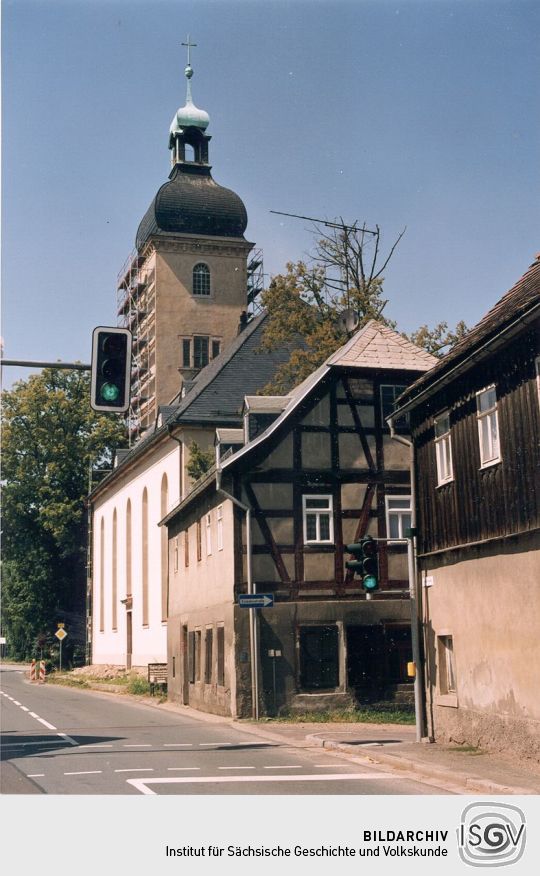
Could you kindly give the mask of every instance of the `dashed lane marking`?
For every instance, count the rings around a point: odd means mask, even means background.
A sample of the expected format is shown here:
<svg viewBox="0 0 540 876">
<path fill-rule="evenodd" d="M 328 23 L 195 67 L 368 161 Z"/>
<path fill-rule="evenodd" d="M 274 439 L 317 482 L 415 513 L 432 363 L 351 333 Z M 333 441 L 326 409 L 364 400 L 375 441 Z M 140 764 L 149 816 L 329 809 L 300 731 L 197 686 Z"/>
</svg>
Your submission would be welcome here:
<svg viewBox="0 0 540 876">
<path fill-rule="evenodd" d="M 289 769 L 301 769 L 305 768 L 301 765 L 281 765 L 277 766 L 264 766 L 264 769 L 268 770 Z"/>
<path fill-rule="evenodd" d="M 189 747 L 193 746 L 193 743 L 164 743 L 164 747 Z"/>
<path fill-rule="evenodd" d="M 221 766 L 217 769 L 224 770 L 251 770 L 256 768 L 253 766 Z"/>
<path fill-rule="evenodd" d="M 170 767 L 169 766 L 168 771 L 194 771 L 202 769 L 199 767 Z"/>
<path fill-rule="evenodd" d="M 71 776 L 84 775 L 97 774 L 102 773 L 102 770 L 96 770 L 92 771 L 86 771 L 68 772 L 64 772 L 65 777 L 66 776 Z"/>
<path fill-rule="evenodd" d="M 116 773 L 133 772 L 137 772 L 154 771 L 153 768 L 125 768 L 121 769 L 115 769 L 114 772 Z"/>
<path fill-rule="evenodd" d="M 171 784 L 192 784 L 207 783 L 216 784 L 220 783 L 273 782 L 316 782 L 374 780 L 395 780 L 407 777 L 397 775 L 370 773 L 346 774 L 311 774 L 299 776 L 280 775 L 230 776 L 225 777 L 219 776 L 191 777 L 166 777 L 146 779 L 128 779 L 127 782 L 142 794 L 149 795 L 157 795 L 157 791 L 151 790 L 150 785 Z"/>
<path fill-rule="evenodd" d="M 139 743 L 135 744 L 124 744 L 123 747 L 131 748 L 134 747 L 132 748 L 138 747 L 136 748 L 143 747 L 152 747 L 152 744 L 148 743 Z"/>
<path fill-rule="evenodd" d="M 44 774 L 28 774 L 27 777 L 30 778 L 39 777 L 43 777 L 46 775 Z"/>
</svg>

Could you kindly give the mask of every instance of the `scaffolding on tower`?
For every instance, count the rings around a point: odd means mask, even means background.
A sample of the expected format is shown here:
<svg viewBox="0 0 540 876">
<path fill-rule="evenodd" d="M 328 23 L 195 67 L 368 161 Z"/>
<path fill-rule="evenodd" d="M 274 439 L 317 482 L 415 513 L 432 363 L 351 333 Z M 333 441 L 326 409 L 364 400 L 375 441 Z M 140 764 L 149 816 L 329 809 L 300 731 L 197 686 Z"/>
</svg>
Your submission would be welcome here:
<svg viewBox="0 0 540 876">
<path fill-rule="evenodd" d="M 263 308 L 261 303 L 260 296 L 264 289 L 263 252 L 261 248 L 253 251 L 247 265 L 247 290 L 248 312 L 252 317 L 259 315 Z"/>
<path fill-rule="evenodd" d="M 131 331 L 133 337 L 132 356 L 131 391 L 130 407 L 126 418 L 130 445 L 139 439 L 147 425 L 155 407 L 154 388 L 155 352 L 155 293 L 154 272 L 144 257 L 133 251 L 128 257 L 118 275 L 117 290 L 117 311 L 118 325 Z"/>
</svg>

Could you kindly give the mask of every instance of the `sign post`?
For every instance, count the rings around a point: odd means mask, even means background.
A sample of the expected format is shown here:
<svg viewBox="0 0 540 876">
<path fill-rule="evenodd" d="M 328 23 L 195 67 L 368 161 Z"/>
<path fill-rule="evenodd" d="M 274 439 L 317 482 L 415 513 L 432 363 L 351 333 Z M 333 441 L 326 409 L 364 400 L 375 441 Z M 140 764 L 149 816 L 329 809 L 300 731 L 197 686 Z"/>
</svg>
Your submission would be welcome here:
<svg viewBox="0 0 540 876">
<path fill-rule="evenodd" d="M 247 594 L 240 594 L 238 597 L 238 603 L 239 607 L 248 608 L 264 608 L 273 607 L 274 603 L 274 594 L 268 593 L 249 593 Z"/>
<path fill-rule="evenodd" d="M 55 635 L 59 641 L 59 671 L 62 672 L 62 642 L 64 638 L 68 635 L 65 629 L 63 623 L 59 623 L 58 628 Z"/>
</svg>

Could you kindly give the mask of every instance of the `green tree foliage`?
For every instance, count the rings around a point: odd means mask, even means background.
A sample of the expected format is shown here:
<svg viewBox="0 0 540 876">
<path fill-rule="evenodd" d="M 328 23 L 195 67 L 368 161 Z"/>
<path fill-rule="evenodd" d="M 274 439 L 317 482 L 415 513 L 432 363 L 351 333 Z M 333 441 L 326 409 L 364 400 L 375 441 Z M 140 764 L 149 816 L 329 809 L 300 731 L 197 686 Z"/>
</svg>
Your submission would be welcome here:
<svg viewBox="0 0 540 876">
<path fill-rule="evenodd" d="M 426 325 L 422 325 L 415 331 L 408 335 L 404 333 L 404 336 L 417 345 L 425 349 L 434 356 L 441 357 L 464 337 L 469 330 L 464 321 L 459 321 L 453 330 L 448 328 L 447 322 L 443 321 L 431 329 Z"/>
<path fill-rule="evenodd" d="M 318 229 L 314 252 L 309 264 L 303 261 L 287 264 L 286 273 L 275 276 L 262 296 L 262 303 L 268 314 L 261 348 L 267 351 L 288 346 L 291 351 L 289 360 L 279 368 L 274 378 L 263 390 L 263 394 L 284 394 L 303 380 L 317 368 L 350 337 L 351 318 L 355 317 L 357 330 L 373 318 L 395 330 L 396 323 L 383 314 L 387 301 L 383 295 L 383 273 L 404 233 L 399 234 L 385 258 L 381 256 L 381 232 L 377 225 L 375 231 L 342 224 L 325 234 Z M 446 323 L 441 323 L 433 329 L 423 326 L 407 337 L 413 342 L 438 356 L 462 337 L 468 329 L 461 321 L 454 330 L 449 330 Z"/>
<path fill-rule="evenodd" d="M 190 456 L 186 469 L 189 476 L 193 481 L 197 481 L 201 477 L 211 468 L 215 461 L 215 454 L 213 450 L 204 450 L 193 440 L 188 447 Z"/>
<path fill-rule="evenodd" d="M 3 392 L 2 454 L 3 468 L 3 569 L 2 622 L 11 655 L 17 658 L 31 657 L 34 652 L 37 638 L 55 631 L 66 612 L 82 615 L 85 609 L 86 518 L 85 500 L 88 492 L 90 466 L 94 464 L 100 469 L 110 469 L 113 451 L 127 442 L 124 424 L 114 415 L 96 414 L 89 406 L 89 376 L 86 372 L 51 369 L 17 383 L 11 390 Z"/>
</svg>

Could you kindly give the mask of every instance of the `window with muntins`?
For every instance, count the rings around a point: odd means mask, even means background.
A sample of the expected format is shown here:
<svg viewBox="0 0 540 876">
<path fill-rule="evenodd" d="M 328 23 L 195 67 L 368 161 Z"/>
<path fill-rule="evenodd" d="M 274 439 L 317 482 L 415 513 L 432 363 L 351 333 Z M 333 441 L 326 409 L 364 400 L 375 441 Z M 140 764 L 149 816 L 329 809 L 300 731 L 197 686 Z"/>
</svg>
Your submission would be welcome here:
<svg viewBox="0 0 540 876">
<path fill-rule="evenodd" d="M 489 466 L 500 461 L 500 448 L 497 405 L 497 398 L 495 386 L 491 386 L 477 393 L 476 397 L 477 403 L 477 416 L 480 452 L 481 467 Z"/>
<path fill-rule="evenodd" d="M 387 538 L 391 539 L 402 539 L 406 538 L 406 532 L 411 526 L 411 496 L 400 496 L 385 496 L 386 508 Z"/>
<path fill-rule="evenodd" d="M 447 411 L 436 418 L 434 423 L 437 476 L 437 481 L 438 485 L 442 485 L 453 480 L 453 473 L 451 447 L 450 422 L 450 416 Z"/>
<path fill-rule="evenodd" d="M 225 682 L 225 651 L 224 626 L 217 626 L 217 682 L 218 686 L 224 686 Z"/>
<path fill-rule="evenodd" d="M 213 632 L 212 628 L 207 628 L 205 635 L 205 683 L 209 685 L 212 681 L 212 669 L 213 647 Z"/>
<path fill-rule="evenodd" d="M 210 271 L 207 265 L 203 263 L 197 263 L 193 269 L 193 295 L 208 296 L 210 295 Z"/>
<path fill-rule="evenodd" d="M 209 512 L 206 516 L 206 551 L 207 555 L 212 555 L 212 545 L 211 522 L 211 515 Z"/>
<path fill-rule="evenodd" d="M 404 385 L 381 385 L 380 389 L 381 405 L 381 411 L 383 423 L 383 428 L 386 428 L 386 418 L 393 413 L 396 399 L 408 388 Z M 396 428 L 408 428 L 409 424 L 409 415 L 405 414 L 395 420 L 394 424 Z"/>
<path fill-rule="evenodd" d="M 333 543 L 334 539 L 333 530 L 333 500 L 331 495 L 306 495 L 302 497 L 303 505 L 303 519 L 304 541 L 305 544 Z"/>
<path fill-rule="evenodd" d="M 202 336 L 195 336 L 193 340 L 193 348 L 194 352 L 193 367 L 199 369 L 205 367 L 209 361 L 209 338 Z"/>
</svg>

